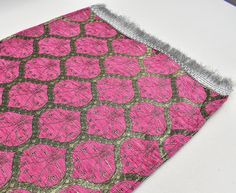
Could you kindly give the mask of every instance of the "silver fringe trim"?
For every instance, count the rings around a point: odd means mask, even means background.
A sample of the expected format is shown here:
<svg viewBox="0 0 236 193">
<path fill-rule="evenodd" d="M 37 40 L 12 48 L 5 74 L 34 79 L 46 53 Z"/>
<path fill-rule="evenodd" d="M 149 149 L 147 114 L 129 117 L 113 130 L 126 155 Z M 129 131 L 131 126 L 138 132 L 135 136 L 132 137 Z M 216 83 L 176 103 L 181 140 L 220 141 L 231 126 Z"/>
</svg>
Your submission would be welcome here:
<svg viewBox="0 0 236 193">
<path fill-rule="evenodd" d="M 170 45 L 147 33 L 140 29 L 137 25 L 130 21 L 126 18 L 122 16 L 117 15 L 106 8 L 104 4 L 91 5 L 92 11 L 123 34 L 130 38 L 145 44 L 152 48 L 157 50 L 167 55 L 175 61 L 191 76 L 205 87 L 213 90 L 221 95 L 225 96 L 229 95 L 232 90 L 233 85 L 231 80 L 227 78 L 222 77 L 215 72 L 209 70 L 205 67 L 197 63 L 197 62 L 176 49 L 171 47 Z"/>
</svg>

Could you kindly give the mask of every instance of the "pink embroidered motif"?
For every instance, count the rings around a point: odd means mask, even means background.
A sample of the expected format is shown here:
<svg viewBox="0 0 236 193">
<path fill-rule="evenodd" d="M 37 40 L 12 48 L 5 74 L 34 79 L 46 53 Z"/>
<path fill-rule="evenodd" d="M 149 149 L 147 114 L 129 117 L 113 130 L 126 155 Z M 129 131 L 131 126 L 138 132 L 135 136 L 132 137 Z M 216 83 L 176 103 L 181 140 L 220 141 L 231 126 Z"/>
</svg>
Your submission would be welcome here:
<svg viewBox="0 0 236 193">
<path fill-rule="evenodd" d="M 157 107 L 151 104 L 147 103 L 139 103 L 133 107 L 131 111 L 130 116 L 132 120 L 132 130 L 135 132 L 139 132 L 147 134 L 152 135 L 160 136 L 161 135 L 165 132 L 166 128 L 166 123 L 164 115 L 164 109 L 160 107 Z"/>
<path fill-rule="evenodd" d="M 58 104 L 65 104 L 71 106 L 78 107 L 86 105 L 92 100 L 91 85 L 91 83 L 89 82 L 80 82 L 72 80 L 66 80 L 58 83 L 56 85 L 54 89 L 54 92 L 55 98 L 54 102 Z"/>
<path fill-rule="evenodd" d="M 107 181 L 112 177 L 115 172 L 114 148 L 114 146 L 109 144 L 104 144 L 94 141 L 88 141 L 84 143 L 79 145 L 75 148 L 75 149 L 73 153 L 73 161 L 74 167 L 73 178 L 81 178 L 93 183 L 102 183 Z"/>
<path fill-rule="evenodd" d="M 0 59 L 0 75 L 1 73 L 0 80 L 0 84 L 5 83 L 6 83 L 10 82 L 14 80 L 18 77 L 19 73 L 19 68 L 20 62 L 11 61 L 2 59 Z"/>
<path fill-rule="evenodd" d="M 134 90 L 133 92 L 132 82 L 129 80 L 122 80 L 114 78 L 105 78 L 101 80 L 99 80 L 97 87 L 99 95 L 100 100 L 105 100 L 120 104 L 125 103 L 126 103 L 132 100 L 134 96 Z"/>
<path fill-rule="evenodd" d="M 158 144 L 156 141 L 152 141 L 144 140 L 136 138 L 132 138 L 134 139 L 129 139 L 126 141 L 124 143 L 121 147 L 121 155 L 122 169 L 125 174 L 136 174 L 142 176 L 148 176 L 152 173 L 161 165 L 163 161 L 162 161 L 159 149 Z"/>
<path fill-rule="evenodd" d="M 78 24 L 76 24 L 65 21 L 59 19 L 59 20 L 54 21 L 49 24 L 50 32 L 51 35 L 55 35 L 67 37 L 71 37 L 78 36 L 80 33 L 80 25 Z"/>
<path fill-rule="evenodd" d="M 87 35 L 89 35 L 99 37 L 107 37 L 107 38 L 115 36 L 117 34 L 116 30 L 109 25 L 110 24 L 99 22 L 93 22 L 95 23 L 90 23 L 85 26 L 86 34 Z"/>
<path fill-rule="evenodd" d="M 170 114 L 172 121 L 172 129 L 176 130 L 177 129 L 185 130 L 190 131 L 196 131 L 200 129 L 203 125 L 205 122 L 205 120 L 200 111 L 200 108 L 196 107 L 193 107 L 192 105 L 181 102 L 171 106 L 170 110 Z"/>
<path fill-rule="evenodd" d="M 147 72 L 152 73 L 154 73 L 166 75 L 176 73 L 180 68 L 180 66 L 174 61 L 167 56 L 168 55 L 162 54 L 161 53 L 159 54 L 154 56 L 148 57 L 144 60 L 144 64 L 146 68 Z"/>
<path fill-rule="evenodd" d="M 115 108 L 104 105 L 102 106 L 95 107 L 89 110 L 87 114 L 88 126 L 88 133 L 92 135 L 94 135 L 103 136 L 104 138 L 113 139 L 120 137 L 124 132 L 126 128 L 126 126 L 124 114 L 124 109 L 120 108 Z"/>
<path fill-rule="evenodd" d="M 140 88 L 140 92 L 142 97 L 145 98 L 152 99 L 158 102 L 166 102 L 170 100 L 172 96 L 171 79 L 167 78 L 166 79 L 153 77 L 143 77 L 138 80 L 138 84 Z"/>
<path fill-rule="evenodd" d="M 129 77 L 129 76 L 133 76 L 137 75 L 140 71 L 141 70 L 137 59 L 133 58 L 129 58 L 121 56 L 110 56 L 112 57 L 108 57 L 105 61 L 104 64 L 106 71 L 106 73 L 111 74 L 116 74 Z"/>
<path fill-rule="evenodd" d="M 186 98 L 196 103 L 202 103 L 204 102 L 206 98 L 206 94 L 203 87 L 197 82 L 190 77 L 188 76 L 180 76 L 182 77 L 178 77 L 177 80 L 178 92 L 180 97 Z"/>
<path fill-rule="evenodd" d="M 3 144 L 7 146 L 17 146 L 23 144 L 28 141 L 32 134 L 32 124 L 33 116 L 29 115 L 23 115 L 11 112 L 7 112 L 3 113 L 0 113 L 0 144 Z"/>
<path fill-rule="evenodd" d="M 19 179 L 17 179 L 21 182 L 25 182 L 32 183 L 35 185 L 42 187 L 51 187 L 59 183 L 63 178 L 66 172 L 66 162 L 65 158 L 66 150 L 64 149 L 59 148 L 41 144 L 39 144 L 31 147 L 23 152 L 23 155 L 21 156 L 20 163 L 20 172 Z"/>
<path fill-rule="evenodd" d="M 76 41 L 77 53 L 86 54 L 94 56 L 100 56 L 106 54 L 108 52 L 107 41 L 105 40 L 103 40 L 87 37 L 83 38 L 81 38 Z"/>
<path fill-rule="evenodd" d="M 129 39 L 117 39 L 113 41 L 113 46 L 114 52 L 118 53 L 119 54 L 125 54 L 133 56 L 139 56 L 144 55 L 147 49 L 145 45 L 136 41 Z"/>
<path fill-rule="evenodd" d="M 25 40 L 16 38 L 12 38 L 2 42 L 0 45 L 0 56 L 6 56 L 20 58 L 24 58 L 30 56 L 33 52 L 33 40 Z"/>
<path fill-rule="evenodd" d="M 41 115 L 39 122 L 39 127 L 40 131 L 39 138 L 45 138 L 61 142 L 69 142 L 74 140 L 79 135 L 81 131 L 80 116 L 80 112 L 75 112 L 67 110 L 59 109 L 52 109 L 48 111 L 47 111 Z"/>
<path fill-rule="evenodd" d="M 55 38 L 45 38 L 39 41 L 39 52 L 40 54 L 44 54 L 58 56 L 64 56 L 68 54 L 69 54 L 70 50 L 70 40 L 67 40 Z"/>
<path fill-rule="evenodd" d="M 14 154 L 16 153 L 10 152 L 6 152 L 0 151 L 0 169 L 1 167 L 0 174 L 0 188 L 2 188 L 10 179 L 12 175 L 12 169 Z"/>
<path fill-rule="evenodd" d="M 20 108 L 28 110 L 37 110 L 41 108 L 45 105 L 48 100 L 47 91 L 47 85 L 30 83 L 31 82 L 22 82 L 24 83 L 20 83 L 12 87 L 9 93 L 9 107 L 13 107 Z"/>
<path fill-rule="evenodd" d="M 73 76 L 83 78 L 94 78 L 100 74 L 99 60 L 94 58 L 88 58 L 81 56 L 74 56 L 76 57 L 72 57 L 67 60 L 65 66 L 66 64 L 66 71 L 68 76 Z"/>
<path fill-rule="evenodd" d="M 36 58 L 27 62 L 25 66 L 25 76 L 26 78 L 30 78 L 38 80 L 47 81 L 55 79 L 60 75 L 60 62 L 61 61 L 52 59 L 44 58 Z"/>
</svg>

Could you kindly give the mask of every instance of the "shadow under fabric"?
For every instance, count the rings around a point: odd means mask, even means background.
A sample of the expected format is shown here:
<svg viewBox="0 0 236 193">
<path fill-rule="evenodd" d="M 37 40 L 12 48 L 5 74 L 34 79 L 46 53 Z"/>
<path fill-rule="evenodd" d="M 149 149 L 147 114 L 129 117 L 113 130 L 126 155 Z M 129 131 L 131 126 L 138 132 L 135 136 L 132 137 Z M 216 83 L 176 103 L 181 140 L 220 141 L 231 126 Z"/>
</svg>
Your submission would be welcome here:
<svg viewBox="0 0 236 193">
<path fill-rule="evenodd" d="M 20 32 L 0 42 L 0 192 L 23 193 L 53 192 L 66 193 L 131 193 L 138 185 L 155 171 L 196 134 L 206 121 L 226 100 L 232 89 L 232 82 L 202 67 L 198 63 L 167 44 L 144 32 L 123 17 L 115 15 L 103 5 L 95 5 L 88 8 L 73 12 L 50 21 Z"/>
</svg>

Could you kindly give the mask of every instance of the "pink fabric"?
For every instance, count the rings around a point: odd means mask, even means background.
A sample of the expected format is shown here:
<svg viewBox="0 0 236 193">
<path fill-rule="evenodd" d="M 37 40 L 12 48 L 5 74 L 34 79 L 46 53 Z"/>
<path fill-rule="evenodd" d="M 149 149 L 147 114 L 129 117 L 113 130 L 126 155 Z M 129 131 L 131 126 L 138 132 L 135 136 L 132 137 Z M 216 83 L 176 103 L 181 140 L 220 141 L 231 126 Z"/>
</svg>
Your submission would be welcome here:
<svg viewBox="0 0 236 193">
<path fill-rule="evenodd" d="M 78 77 L 83 78 L 94 78 L 100 74 L 99 60 L 94 58 L 88 58 L 81 56 L 70 57 L 66 62 L 66 67 L 67 75 L 70 76 Z"/>
<path fill-rule="evenodd" d="M 141 70 L 137 59 L 135 58 L 129 58 L 121 56 L 110 56 L 112 57 L 108 57 L 104 63 L 105 68 L 107 73 L 110 74 L 115 74 L 123 76 L 128 76 L 126 77 L 133 76 L 137 75 L 140 71 Z"/>
<path fill-rule="evenodd" d="M 170 109 L 170 115 L 172 119 L 172 129 L 174 130 L 178 129 L 192 131 L 196 131 L 200 129 L 203 125 L 205 122 L 205 120 L 200 111 L 200 108 L 196 107 L 194 107 L 191 105 L 181 102 L 173 105 Z"/>
<path fill-rule="evenodd" d="M 162 163 L 163 161 L 161 157 L 158 145 L 159 144 L 155 141 L 146 141 L 141 139 L 137 139 L 133 138 L 135 139 L 130 139 L 124 142 L 124 143 L 121 148 L 121 161 L 123 165 L 123 172 L 126 174 L 137 174 L 141 176 L 148 176 L 154 172 Z"/>
<path fill-rule="evenodd" d="M 147 49 L 145 45 L 136 41 L 128 39 L 118 39 L 113 41 L 113 48 L 116 53 L 121 54 L 125 54 L 133 56 L 139 56 L 143 55 L 146 51 L 146 49 Z"/>
<path fill-rule="evenodd" d="M 70 13 L 66 15 L 65 14 L 65 18 L 66 18 L 73 21 L 80 22 L 84 22 L 88 20 L 90 18 L 91 12 L 90 8 L 86 8 L 84 9 Z"/>
<path fill-rule="evenodd" d="M 114 146 L 109 144 L 104 144 L 94 141 L 90 141 L 90 140 L 77 146 L 73 152 L 73 163 L 75 167 L 75 169 L 72 176 L 75 178 L 81 178 L 93 183 L 103 183 L 110 179 L 114 174 L 115 172 L 114 148 Z"/>
<path fill-rule="evenodd" d="M 68 40 L 61 39 L 55 38 L 51 37 L 53 38 L 46 38 L 39 41 L 39 53 L 42 54 L 46 54 L 58 56 L 64 56 L 68 54 L 69 54 L 70 50 L 70 41 Z"/>
<path fill-rule="evenodd" d="M 46 145 L 40 144 L 31 147 L 25 151 L 21 157 L 20 162 L 20 171 L 19 182 L 25 182 L 32 183 L 40 187 L 49 187 L 53 186 L 62 180 L 62 179 L 65 175 L 66 169 L 66 165 L 65 160 L 66 150 L 64 149 L 53 147 Z"/>
<path fill-rule="evenodd" d="M 188 76 L 182 76 L 177 79 L 177 83 L 179 95 L 181 97 L 186 98 L 192 101 L 193 102 L 198 103 L 202 103 L 204 102 L 206 98 L 206 94 L 203 87 L 197 82 L 190 77 Z M 197 94 L 197 95 L 195 94 L 196 92 Z"/>
<path fill-rule="evenodd" d="M 132 130 L 135 132 L 139 132 L 151 135 L 159 136 L 163 134 L 165 132 L 166 128 L 166 121 L 164 115 L 164 109 L 160 107 L 157 107 L 151 104 L 147 103 L 140 103 L 136 105 L 131 109 L 131 112 L 130 116 L 132 120 L 133 125 Z"/>
<path fill-rule="evenodd" d="M 144 62 L 147 72 L 152 73 L 164 74 L 165 75 L 172 74 L 176 72 L 180 69 L 180 67 L 177 63 L 170 59 L 167 55 L 163 54 L 159 54 L 151 57 L 147 57 L 144 61 Z"/>
<path fill-rule="evenodd" d="M 54 102 L 60 104 L 64 104 L 76 107 L 78 107 L 86 105 L 92 100 L 91 85 L 89 82 L 80 82 L 72 80 L 66 80 L 60 82 L 55 85 L 54 92 L 55 98 Z"/>
<path fill-rule="evenodd" d="M 216 112 L 217 109 L 223 105 L 223 103 L 227 100 L 225 99 L 219 99 L 221 100 L 217 100 L 210 103 L 206 106 L 206 110 L 209 115 L 211 115 Z"/>
<path fill-rule="evenodd" d="M 112 102 L 120 104 L 130 102 L 134 96 L 134 93 L 131 80 L 123 80 L 116 78 L 105 78 L 103 79 L 98 81 L 98 85 L 97 86 L 99 95 L 99 99 L 103 101 L 103 100 Z"/>
<path fill-rule="evenodd" d="M 94 23 L 90 23 L 85 26 L 86 34 L 87 35 L 95 36 L 100 37 L 105 37 L 103 38 L 111 37 L 115 36 L 117 34 L 116 30 L 112 28 L 109 24 L 100 22 L 92 22 Z"/>
<path fill-rule="evenodd" d="M 60 60 L 57 60 L 45 58 L 36 58 L 31 60 L 30 60 L 26 63 L 25 68 L 25 77 L 28 78 L 45 81 L 47 81 L 55 79 L 60 75 Z"/>
<path fill-rule="evenodd" d="M 80 112 L 75 112 L 67 110 L 59 109 L 52 109 L 42 114 L 39 121 L 39 127 L 40 131 L 39 138 L 45 138 L 61 142 L 67 142 L 75 140 L 81 132 L 80 116 Z"/>
<path fill-rule="evenodd" d="M 3 95 L 2 97 L 4 89 L 5 88 L 0 88 L 0 105 L 2 105 L 2 99 Z"/>
<path fill-rule="evenodd" d="M 1 73 L 0 79 L 0 83 L 6 83 L 11 82 L 18 77 L 19 73 L 19 68 L 20 62 L 4 60 L 5 59 L 0 59 L 0 75 Z"/>
<path fill-rule="evenodd" d="M 32 124 L 33 116 L 29 115 L 23 115 L 16 113 L 10 112 L 0 113 L 0 121 L 1 119 L 0 126 L 1 127 L 0 134 L 0 143 L 5 145 L 6 146 L 18 146 L 27 142 L 30 138 L 32 134 Z"/>
<path fill-rule="evenodd" d="M 62 17 L 20 32 L 10 38 L 0 42 L 0 188 L 0 192 L 23 193 L 44 192 L 79 193 L 130 193 L 167 160 L 176 154 L 182 146 L 188 142 L 214 112 L 228 99 L 204 87 L 181 69 L 179 65 L 167 55 L 125 36 L 92 12 L 89 7 L 66 15 Z"/>
<path fill-rule="evenodd" d="M 27 110 L 37 110 L 43 107 L 47 102 L 48 101 L 47 90 L 48 87 L 45 85 L 31 83 L 27 82 L 23 82 L 13 86 L 9 93 L 10 100 L 9 101 L 9 106 L 12 107 L 21 108 Z"/>
<path fill-rule="evenodd" d="M 88 126 L 88 133 L 92 135 L 103 136 L 104 138 L 113 139 L 120 137 L 125 131 L 126 127 L 126 125 L 124 113 L 124 109 L 120 108 L 115 108 L 104 105 L 93 108 L 91 109 L 90 109 L 87 114 Z"/>
<path fill-rule="evenodd" d="M 103 55 L 108 52 L 107 42 L 104 40 L 103 40 L 87 37 L 83 38 L 81 38 L 76 41 L 77 53 L 84 54 L 86 54 L 94 56 L 99 56 Z"/>
<path fill-rule="evenodd" d="M 0 151 L 0 164 L 1 168 L 0 177 L 0 187 L 3 187 L 10 179 L 12 175 L 12 169 L 14 154 L 13 152 L 6 152 Z"/>
<path fill-rule="evenodd" d="M 60 20 L 56 20 L 56 21 L 50 23 L 49 25 L 50 29 L 50 33 L 51 35 L 55 35 L 67 37 L 71 37 L 76 36 L 80 34 L 80 25 L 78 24 L 71 23 L 64 21 Z"/>
<path fill-rule="evenodd" d="M 29 37 L 39 37 L 44 34 L 44 27 L 43 25 L 39 25 L 34 27 L 33 27 L 25 30 L 18 33 L 16 34 Z"/>
<path fill-rule="evenodd" d="M 154 101 L 161 102 L 166 102 L 171 99 L 172 95 L 171 80 L 168 78 L 165 79 L 153 77 L 143 77 L 138 80 L 138 84 L 140 88 L 141 96 L 144 98 L 153 99 Z M 153 89 L 154 88 L 156 89 Z"/>
<path fill-rule="evenodd" d="M 164 148 L 167 153 L 169 157 L 172 157 L 184 144 L 188 142 L 191 138 L 190 136 L 186 136 L 179 134 L 175 135 L 174 135 L 170 137 L 166 140 L 164 144 Z"/>
<path fill-rule="evenodd" d="M 30 56 L 33 52 L 33 40 L 26 40 L 14 38 L 10 39 L 1 43 L 0 46 L 0 54 L 4 56 L 15 57 L 20 58 L 24 58 Z"/>
</svg>

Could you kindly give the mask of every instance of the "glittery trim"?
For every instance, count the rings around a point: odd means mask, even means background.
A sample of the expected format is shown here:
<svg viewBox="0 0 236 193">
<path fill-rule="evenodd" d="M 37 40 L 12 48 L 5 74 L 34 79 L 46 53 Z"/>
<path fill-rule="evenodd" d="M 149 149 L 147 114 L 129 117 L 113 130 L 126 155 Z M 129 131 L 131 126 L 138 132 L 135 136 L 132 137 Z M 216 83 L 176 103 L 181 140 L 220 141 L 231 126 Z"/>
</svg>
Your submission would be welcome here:
<svg viewBox="0 0 236 193">
<path fill-rule="evenodd" d="M 135 40 L 143 43 L 161 52 L 166 54 L 174 60 L 179 64 L 180 64 L 183 69 L 196 80 L 206 87 L 213 90 L 218 93 L 224 96 L 229 95 L 232 90 L 232 81 L 228 78 L 224 78 L 215 72 L 209 70 L 204 66 L 201 65 L 178 50 L 172 47 L 168 44 L 149 34 L 145 32 L 136 25 L 123 16 L 120 16 L 112 12 L 103 4 L 91 5 L 91 10 L 97 14 L 97 15 L 110 24 L 119 31 L 125 35 Z"/>
</svg>

